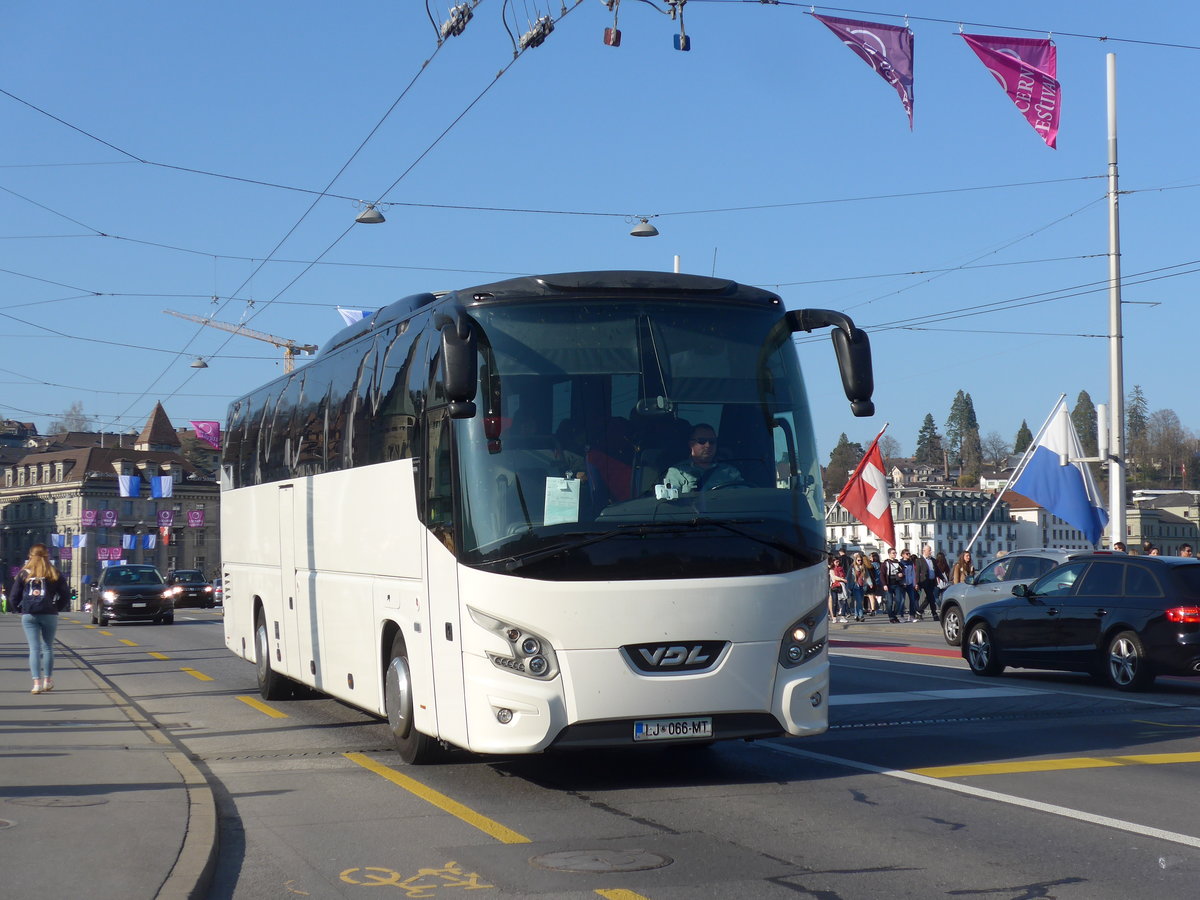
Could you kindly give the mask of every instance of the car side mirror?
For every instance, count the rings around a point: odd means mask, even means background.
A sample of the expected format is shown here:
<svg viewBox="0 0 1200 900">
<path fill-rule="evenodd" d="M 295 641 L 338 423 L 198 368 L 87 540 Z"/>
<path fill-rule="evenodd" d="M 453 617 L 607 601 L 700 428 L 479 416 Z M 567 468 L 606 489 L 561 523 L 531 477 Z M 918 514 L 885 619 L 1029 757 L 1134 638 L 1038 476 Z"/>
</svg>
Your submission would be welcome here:
<svg viewBox="0 0 1200 900">
<path fill-rule="evenodd" d="M 1028 599 L 1032 599 L 1034 595 L 1025 584 L 1017 584 L 1012 587 L 1012 593 L 1014 596 L 1021 597 Z"/>
</svg>

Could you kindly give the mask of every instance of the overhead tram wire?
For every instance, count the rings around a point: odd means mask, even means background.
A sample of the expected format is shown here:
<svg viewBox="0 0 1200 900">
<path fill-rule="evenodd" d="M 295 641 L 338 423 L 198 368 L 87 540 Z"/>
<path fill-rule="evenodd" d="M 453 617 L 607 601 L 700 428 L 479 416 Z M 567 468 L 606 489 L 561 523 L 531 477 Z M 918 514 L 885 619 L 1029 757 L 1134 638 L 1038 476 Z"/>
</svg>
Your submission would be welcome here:
<svg viewBox="0 0 1200 900">
<path fill-rule="evenodd" d="M 514 56 L 479 93 L 393 182 L 380 196 L 377 204 L 411 172 L 495 85 L 499 80 L 534 44 L 520 48 Z M 353 222 L 316 257 L 299 272 L 271 298 L 258 306 L 252 314 L 245 318 L 239 324 L 247 325 L 260 315 L 307 273 L 328 253 L 334 249 L 354 228 L 357 223 Z M 561 20 L 580 5 L 581 0 L 576 0 L 576 4 L 569 9 L 565 8 L 557 21 Z M 187 375 L 180 386 L 186 385 L 197 372 L 193 371 Z M 231 335 L 217 349 L 218 354 L 235 335 Z"/>
<path fill-rule="evenodd" d="M 690 2 L 719 5 L 758 6 L 774 6 L 798 8 L 808 14 L 816 10 L 828 12 L 879 17 L 950 25 L 956 27 L 965 26 L 998 30 L 1045 35 L 1048 31 L 1056 37 L 1067 37 L 1106 43 L 1117 43 L 1186 50 L 1200 50 L 1200 46 L 1184 44 L 1063 31 L 1057 29 L 1035 28 L 972 22 L 961 19 L 951 19 L 919 16 L 908 13 L 894 13 L 824 6 L 793 0 L 690 0 Z"/>
</svg>

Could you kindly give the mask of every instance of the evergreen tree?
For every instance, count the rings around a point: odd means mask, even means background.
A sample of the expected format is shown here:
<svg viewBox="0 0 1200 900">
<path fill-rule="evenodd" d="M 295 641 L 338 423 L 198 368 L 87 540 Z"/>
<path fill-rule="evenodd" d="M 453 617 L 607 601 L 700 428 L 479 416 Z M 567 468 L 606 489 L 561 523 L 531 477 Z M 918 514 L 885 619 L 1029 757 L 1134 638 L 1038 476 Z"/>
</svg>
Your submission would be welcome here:
<svg viewBox="0 0 1200 900">
<path fill-rule="evenodd" d="M 1124 451 L 1126 459 L 1128 472 L 1132 480 L 1141 477 L 1145 468 L 1148 464 L 1148 444 L 1147 439 L 1149 424 L 1149 413 L 1148 402 L 1139 384 L 1135 385 L 1126 402 L 1126 430 Z"/>
<path fill-rule="evenodd" d="M 1076 404 L 1071 413 L 1071 418 L 1085 456 L 1092 457 L 1098 455 L 1098 447 L 1096 409 L 1087 391 L 1081 391 L 1078 396 Z"/>
<path fill-rule="evenodd" d="M 837 444 L 831 453 L 829 464 L 824 472 L 823 483 L 827 499 L 832 500 L 848 480 L 851 473 L 858 464 L 865 452 L 861 444 L 849 441 L 846 434 L 842 433 Z"/>
<path fill-rule="evenodd" d="M 931 413 L 927 413 L 918 435 L 914 457 L 915 463 L 936 466 L 940 466 L 944 463 L 942 438 L 938 433 L 936 424 Z"/>
<path fill-rule="evenodd" d="M 944 446 L 951 458 L 956 462 L 960 459 L 963 434 L 966 427 L 966 396 L 960 388 L 955 395 L 945 426 Z"/>
<path fill-rule="evenodd" d="M 961 470 L 958 482 L 961 487 L 978 487 L 983 465 L 983 447 L 977 426 L 964 434 L 961 451 Z"/>
<path fill-rule="evenodd" d="M 1027 422 L 1024 418 L 1014 440 L 1013 451 L 1016 454 L 1023 454 L 1032 442 L 1033 436 L 1028 426 Z"/>
</svg>

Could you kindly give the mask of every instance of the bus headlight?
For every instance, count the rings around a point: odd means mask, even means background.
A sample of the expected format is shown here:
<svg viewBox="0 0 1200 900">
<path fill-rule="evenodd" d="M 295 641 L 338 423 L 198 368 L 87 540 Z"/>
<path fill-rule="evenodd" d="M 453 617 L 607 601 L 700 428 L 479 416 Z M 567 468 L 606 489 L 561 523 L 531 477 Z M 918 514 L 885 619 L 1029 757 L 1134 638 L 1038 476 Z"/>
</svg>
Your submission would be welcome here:
<svg viewBox="0 0 1200 900">
<path fill-rule="evenodd" d="M 814 611 L 804 618 L 793 623 L 785 632 L 780 646 L 779 663 L 786 668 L 793 668 L 820 654 L 826 645 L 826 639 L 816 637 L 821 621 L 827 614 L 824 609 Z"/>
<path fill-rule="evenodd" d="M 507 646 L 507 653 L 485 651 L 488 658 L 495 667 L 538 680 L 549 680 L 557 675 L 558 670 L 556 657 L 549 643 L 542 637 L 512 623 L 504 622 L 468 606 L 471 617 L 475 623 L 499 637 Z"/>
</svg>

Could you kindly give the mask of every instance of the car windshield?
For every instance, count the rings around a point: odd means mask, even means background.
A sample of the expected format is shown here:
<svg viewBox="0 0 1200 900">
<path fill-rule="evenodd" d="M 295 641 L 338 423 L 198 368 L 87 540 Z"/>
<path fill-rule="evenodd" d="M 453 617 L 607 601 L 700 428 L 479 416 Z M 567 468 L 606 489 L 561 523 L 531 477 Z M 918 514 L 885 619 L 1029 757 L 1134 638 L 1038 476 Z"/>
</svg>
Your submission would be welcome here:
<svg viewBox="0 0 1200 900">
<path fill-rule="evenodd" d="M 119 569 L 104 573 L 104 582 L 105 586 L 138 584 L 145 585 L 164 584 L 162 576 L 154 569 Z"/>
<path fill-rule="evenodd" d="M 176 582 L 201 582 L 205 580 L 201 572 L 197 570 L 177 570 L 171 579 Z"/>
</svg>

